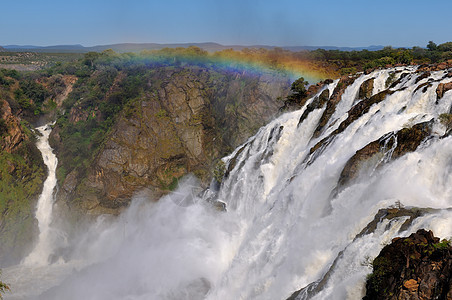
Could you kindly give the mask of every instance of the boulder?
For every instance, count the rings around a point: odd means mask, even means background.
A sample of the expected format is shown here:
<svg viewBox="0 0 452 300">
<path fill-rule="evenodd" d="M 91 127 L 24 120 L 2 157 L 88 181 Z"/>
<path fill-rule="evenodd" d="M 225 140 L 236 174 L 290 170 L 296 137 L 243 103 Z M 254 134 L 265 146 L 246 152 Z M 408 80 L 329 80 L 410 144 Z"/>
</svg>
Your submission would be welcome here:
<svg viewBox="0 0 452 300">
<path fill-rule="evenodd" d="M 421 229 L 406 238 L 395 238 L 390 245 L 385 246 L 373 262 L 373 271 L 368 277 L 366 284 L 366 294 L 363 299 L 365 300 L 376 299 L 444 299 L 448 300 L 452 299 L 452 248 L 449 241 L 441 240 L 433 235 L 433 232 Z"/>
<path fill-rule="evenodd" d="M 362 83 L 359 89 L 359 91 L 358 95 L 359 99 L 369 99 L 372 95 L 374 84 L 374 78 L 370 78 Z"/>
<path fill-rule="evenodd" d="M 447 82 L 449 83 L 440 83 L 437 88 L 436 90 L 437 100 L 441 99 L 444 95 L 444 93 L 452 89 L 452 82 Z"/>
<path fill-rule="evenodd" d="M 359 175 L 361 170 L 366 169 L 373 169 L 383 165 L 385 163 L 391 159 L 395 159 L 409 152 L 413 152 L 431 133 L 432 122 L 425 122 L 414 125 L 410 128 L 404 128 L 392 134 L 385 135 L 379 139 L 372 142 L 356 152 L 348 161 L 342 171 L 338 183 L 338 187 L 340 188 L 348 184 Z M 391 155 L 385 158 L 384 155 Z M 395 142 L 396 142 L 395 148 L 393 147 Z"/>
</svg>

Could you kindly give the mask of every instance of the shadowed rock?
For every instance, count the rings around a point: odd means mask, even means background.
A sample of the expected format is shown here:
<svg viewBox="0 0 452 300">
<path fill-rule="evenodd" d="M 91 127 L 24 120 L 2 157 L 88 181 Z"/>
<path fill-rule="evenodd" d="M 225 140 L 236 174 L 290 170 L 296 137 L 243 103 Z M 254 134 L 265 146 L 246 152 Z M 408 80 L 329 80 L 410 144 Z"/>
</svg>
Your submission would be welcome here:
<svg viewBox="0 0 452 300">
<path fill-rule="evenodd" d="M 370 78 L 362 83 L 359 89 L 359 91 L 358 95 L 359 99 L 369 99 L 372 95 L 374 84 L 374 78 Z"/>
<path fill-rule="evenodd" d="M 391 159 L 395 159 L 409 152 L 415 151 L 422 141 L 426 139 L 431 133 L 431 122 L 424 122 L 415 125 L 410 128 L 404 128 L 390 136 L 386 135 L 381 138 L 370 143 L 363 148 L 359 150 L 349 159 L 341 173 L 338 183 L 339 188 L 348 184 L 359 175 L 359 171 L 366 166 L 372 168 L 378 167 Z M 387 153 L 391 155 L 385 161 L 384 156 Z"/>
<path fill-rule="evenodd" d="M 314 138 L 319 137 L 322 132 L 328 121 L 335 111 L 337 105 L 340 101 L 344 93 L 346 88 L 349 86 L 356 80 L 357 76 L 345 76 L 340 79 L 329 100 L 326 108 L 313 135 Z"/>
<path fill-rule="evenodd" d="M 366 285 L 366 294 L 363 300 L 380 299 L 444 299 L 448 300 L 452 299 L 452 248 L 449 241 L 442 241 L 433 235 L 432 231 L 428 231 L 421 229 L 406 238 L 394 238 L 391 244 L 384 247 L 373 263 L 373 273 L 369 275 Z"/>
<path fill-rule="evenodd" d="M 444 95 L 444 93 L 452 89 L 452 82 L 447 82 L 449 83 L 440 83 L 437 88 L 436 91 L 437 96 L 437 100 L 441 99 Z"/>
<path fill-rule="evenodd" d="M 347 119 L 342 122 L 337 129 L 332 132 L 329 136 L 325 138 L 320 141 L 310 149 L 310 154 L 316 151 L 323 146 L 325 146 L 330 142 L 331 142 L 333 137 L 339 134 L 345 130 L 348 126 L 364 114 L 368 112 L 371 106 L 384 100 L 386 96 L 391 94 L 394 92 L 389 90 L 385 90 L 373 96 L 369 99 L 365 99 L 359 102 L 349 110 Z"/>
<path fill-rule="evenodd" d="M 316 109 L 323 107 L 326 102 L 328 101 L 329 97 L 329 91 L 330 90 L 326 89 L 320 93 L 320 95 L 315 97 L 312 102 L 307 105 L 306 109 L 303 113 L 299 120 L 298 125 L 299 125 L 306 119 L 310 112 L 311 112 Z"/>
</svg>

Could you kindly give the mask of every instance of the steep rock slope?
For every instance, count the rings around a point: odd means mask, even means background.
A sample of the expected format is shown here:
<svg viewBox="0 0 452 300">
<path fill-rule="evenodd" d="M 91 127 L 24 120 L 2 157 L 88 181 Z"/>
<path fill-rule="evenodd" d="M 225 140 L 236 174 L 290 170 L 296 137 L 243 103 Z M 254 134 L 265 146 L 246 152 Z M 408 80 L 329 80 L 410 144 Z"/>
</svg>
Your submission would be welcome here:
<svg viewBox="0 0 452 300">
<path fill-rule="evenodd" d="M 250 136 L 261 126 L 275 116 L 281 104 L 275 99 L 287 95 L 290 83 L 289 78 L 275 74 L 250 75 L 236 72 L 226 72 L 199 67 L 162 67 L 152 70 L 141 70 L 142 78 L 146 78 L 140 83 L 141 92 L 127 102 L 120 111 L 89 166 L 84 170 L 77 168 L 69 171 L 62 184 L 58 198 L 72 207 L 95 214 L 102 213 L 116 213 L 117 209 L 127 205 L 134 192 L 145 187 L 155 200 L 176 186 L 179 178 L 188 173 L 194 173 L 206 185 L 212 177 L 211 171 L 219 157 L 223 156 Z M 91 119 L 103 119 L 105 114 L 98 107 L 92 107 L 91 111 L 78 101 L 71 109 L 67 118 L 69 123 L 87 122 Z M 105 93 L 106 101 L 110 101 L 112 96 L 122 91 L 123 87 L 122 82 L 128 78 L 126 72 L 116 72 L 110 87 Z M 60 135 L 62 129 L 57 125 L 53 138 L 58 151 L 68 147 Z"/>
<path fill-rule="evenodd" d="M 1 150 L 0 155 L 0 263 L 3 264 L 7 261 L 12 264 L 29 250 L 30 244 L 33 238 L 34 232 L 34 219 L 33 214 L 35 201 L 41 189 L 44 176 L 44 166 L 39 152 L 36 148 L 33 142 L 32 133 L 24 126 L 20 124 L 20 119 L 11 112 L 11 108 L 7 101 L 0 99 L 0 119 L 1 135 L 0 146 Z"/>
</svg>

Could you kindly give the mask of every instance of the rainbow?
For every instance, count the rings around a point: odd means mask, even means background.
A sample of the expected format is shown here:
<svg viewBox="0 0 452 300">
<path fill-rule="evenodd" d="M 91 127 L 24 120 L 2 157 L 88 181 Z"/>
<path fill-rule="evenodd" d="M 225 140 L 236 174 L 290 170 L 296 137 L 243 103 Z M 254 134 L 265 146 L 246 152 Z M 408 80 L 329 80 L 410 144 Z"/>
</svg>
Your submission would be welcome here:
<svg viewBox="0 0 452 300">
<path fill-rule="evenodd" d="M 225 69 L 238 72 L 243 71 L 255 74 L 272 73 L 279 73 L 287 75 L 293 81 L 303 76 L 303 78 L 312 84 L 330 77 L 324 70 L 318 70 L 306 63 L 298 61 L 289 61 L 282 63 L 276 64 L 265 61 L 257 61 L 233 58 L 223 58 L 219 57 L 215 63 Z"/>
<path fill-rule="evenodd" d="M 292 81 L 302 77 L 311 84 L 315 83 L 319 81 L 337 76 L 334 71 L 329 70 L 311 61 L 296 59 L 289 56 L 279 56 L 269 57 L 267 53 L 248 53 L 240 51 L 226 50 L 210 54 L 201 49 L 193 47 L 187 48 L 169 48 L 161 50 L 145 51 L 138 54 L 134 53 L 116 54 L 108 53 L 109 59 L 107 59 L 108 63 L 134 64 L 155 65 L 178 65 L 182 66 L 187 65 L 192 65 L 212 68 L 228 72 L 240 73 L 244 75 L 261 75 L 265 74 L 285 76 Z"/>
</svg>

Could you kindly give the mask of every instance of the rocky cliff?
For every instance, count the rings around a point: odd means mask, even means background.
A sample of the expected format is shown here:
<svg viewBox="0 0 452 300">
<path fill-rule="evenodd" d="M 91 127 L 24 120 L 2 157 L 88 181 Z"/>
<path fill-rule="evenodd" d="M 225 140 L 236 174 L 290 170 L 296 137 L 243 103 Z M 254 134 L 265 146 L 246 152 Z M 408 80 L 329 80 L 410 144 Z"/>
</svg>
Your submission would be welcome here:
<svg viewBox="0 0 452 300">
<path fill-rule="evenodd" d="M 225 72 L 207 68 L 186 66 L 182 68 L 162 67 L 151 71 L 145 70 L 138 71 L 142 80 L 140 88 L 145 87 L 119 111 L 111 128 L 105 136 L 87 168 L 75 168 L 69 171 L 62 184 L 59 194 L 60 203 L 95 214 L 102 213 L 115 213 L 122 207 L 126 206 L 135 192 L 144 188 L 156 199 L 174 188 L 181 177 L 188 173 L 194 173 L 206 186 L 212 177 L 212 172 L 218 159 L 242 143 L 258 129 L 276 115 L 281 104 L 275 99 L 288 94 L 290 83 L 289 78 L 275 74 L 252 75 L 234 72 Z M 77 100 L 68 113 L 67 122 L 76 126 L 91 119 L 100 120 L 105 119 L 105 112 L 100 108 L 102 104 L 86 107 L 83 101 Z M 124 90 L 124 81 L 132 76 L 126 72 L 115 72 L 110 86 L 105 93 L 105 101 L 111 101 L 113 95 L 120 93 Z M 52 136 L 54 144 L 58 151 L 65 151 L 64 128 L 58 124 Z"/>
<path fill-rule="evenodd" d="M 1 138 L 0 143 L 0 198 L 0 264 L 13 263 L 22 257 L 29 249 L 35 233 L 35 221 L 33 215 L 35 202 L 38 195 L 41 190 L 44 177 L 44 166 L 39 152 L 34 145 L 32 133 L 23 125 L 18 117 L 12 114 L 10 104 L 6 101 L 0 98 L 0 134 Z"/>
<path fill-rule="evenodd" d="M 29 251 L 37 230 L 36 223 L 34 216 L 36 201 L 41 191 L 46 171 L 41 154 L 35 145 L 36 135 L 32 130 L 31 122 L 36 122 L 44 116 L 41 112 L 52 113 L 54 100 L 58 101 L 69 92 L 73 81 L 72 77 L 59 75 L 39 78 L 27 77 L 15 71 L 5 70 L 0 70 L 0 206 L 0 266 L 17 262 Z"/>
<path fill-rule="evenodd" d="M 415 233 L 406 238 L 394 238 L 391 244 L 384 247 L 380 253 L 373 262 L 373 271 L 367 279 L 365 300 L 378 299 L 452 299 L 452 247 L 447 240 L 440 241 L 440 239 L 434 236 L 432 232 L 421 229 Z"/>
</svg>

